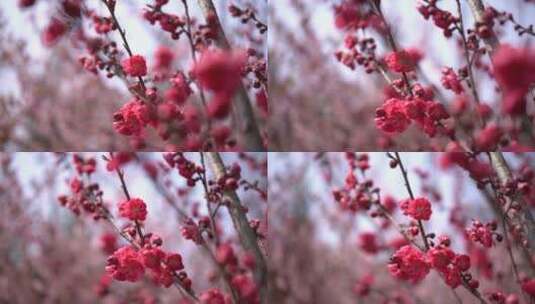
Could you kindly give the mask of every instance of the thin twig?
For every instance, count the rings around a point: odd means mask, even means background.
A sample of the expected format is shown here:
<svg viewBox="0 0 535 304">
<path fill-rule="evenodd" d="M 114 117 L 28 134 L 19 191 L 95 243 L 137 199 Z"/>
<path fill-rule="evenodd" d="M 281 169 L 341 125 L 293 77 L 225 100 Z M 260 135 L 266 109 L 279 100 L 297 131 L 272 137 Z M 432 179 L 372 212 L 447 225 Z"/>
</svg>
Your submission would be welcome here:
<svg viewBox="0 0 535 304">
<path fill-rule="evenodd" d="M 412 201 L 415 198 L 409 181 L 407 172 L 403 164 L 400 156 L 398 152 L 395 152 L 395 157 L 402 173 L 405 185 L 411 199 Z M 418 220 L 418 225 L 420 232 L 422 238 L 427 252 L 430 248 L 423 224 L 422 220 Z"/>
<path fill-rule="evenodd" d="M 378 16 L 379 17 L 380 17 L 382 21 L 385 26 L 386 32 L 386 37 L 389 44 L 392 50 L 392 51 L 397 53 L 399 50 L 397 44 L 395 40 L 389 24 L 386 19 L 380 7 L 380 4 L 376 3 L 375 0 L 368 0 L 369 3 L 375 11 Z M 411 83 L 408 76 L 406 72 L 402 72 L 402 76 L 405 84 L 407 87 L 407 93 L 412 97 L 413 95 L 411 85 Z"/>
<path fill-rule="evenodd" d="M 111 2 L 105 1 L 107 0 L 102 0 L 103 4 L 104 3 L 108 10 L 116 27 L 120 34 L 123 44 L 123 45 L 127 52 L 130 57 L 132 57 L 133 53 L 126 38 L 126 33 L 124 29 L 121 26 L 115 14 L 115 8 L 113 7 L 112 6 Z M 139 75 L 138 78 L 144 93 L 146 91 L 146 87 L 143 78 Z"/>
</svg>

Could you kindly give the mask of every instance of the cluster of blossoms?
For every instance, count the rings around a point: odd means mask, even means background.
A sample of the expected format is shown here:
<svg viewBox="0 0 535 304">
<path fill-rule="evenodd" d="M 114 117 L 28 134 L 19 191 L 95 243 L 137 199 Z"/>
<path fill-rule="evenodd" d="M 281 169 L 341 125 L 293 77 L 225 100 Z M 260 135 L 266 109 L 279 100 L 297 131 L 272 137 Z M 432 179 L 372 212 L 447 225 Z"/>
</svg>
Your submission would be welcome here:
<svg viewBox="0 0 535 304">
<path fill-rule="evenodd" d="M 344 0 L 338 5 L 334 6 L 335 16 L 335 26 L 340 29 L 347 31 L 362 29 L 369 27 L 380 28 L 382 25 L 380 20 L 372 13 L 372 9 L 365 0 Z"/>
<path fill-rule="evenodd" d="M 96 166 L 96 160 L 93 158 L 84 159 L 83 157 L 78 154 L 74 154 L 73 157 L 73 162 L 75 166 L 76 170 L 79 175 L 87 174 L 88 176 L 95 172 Z"/>
<path fill-rule="evenodd" d="M 239 294 L 239 298 L 247 303 L 259 303 L 259 291 L 252 277 L 247 274 L 247 270 L 255 269 L 255 261 L 253 256 L 247 253 L 239 259 L 238 258 L 231 245 L 227 243 L 223 243 L 217 247 L 215 255 L 216 260 L 232 277 L 231 284 Z"/>
<path fill-rule="evenodd" d="M 116 234 L 110 233 L 105 233 L 101 235 L 100 240 L 100 248 L 105 254 L 110 255 L 117 250 L 117 238 Z"/>
<path fill-rule="evenodd" d="M 200 176 L 204 173 L 204 169 L 200 166 L 199 166 L 194 162 L 186 158 L 184 154 L 185 153 L 178 152 L 174 153 L 168 153 L 164 154 L 164 158 L 167 164 L 172 168 L 177 168 L 179 175 L 186 179 L 188 187 L 194 187 L 196 184 L 196 182 L 201 180 Z"/>
<path fill-rule="evenodd" d="M 123 60 L 121 64 L 124 71 L 126 75 L 134 77 L 142 77 L 147 75 L 147 67 L 146 62 L 144 57 L 140 55 L 135 55 Z"/>
<path fill-rule="evenodd" d="M 201 295 L 199 299 L 202 304 L 228 304 L 232 303 L 230 297 L 230 296 L 224 294 L 218 289 L 213 288 L 215 289 L 210 289 L 206 291 L 202 294 Z"/>
<path fill-rule="evenodd" d="M 138 198 L 132 198 L 124 201 L 119 204 L 119 212 L 120 216 L 124 217 L 132 221 L 145 221 L 147 215 L 147 211 L 145 202 Z"/>
<path fill-rule="evenodd" d="M 441 81 L 443 86 L 447 89 L 452 91 L 456 94 L 458 95 L 463 93 L 464 89 L 457 73 L 451 68 L 446 67 L 442 69 L 442 76 Z"/>
<path fill-rule="evenodd" d="M 412 100 L 408 100 L 396 98 L 391 98 L 376 110 L 376 114 L 375 123 L 379 129 L 387 133 L 402 133 L 408 128 L 413 120 L 421 127 L 423 131 L 431 137 L 434 137 L 438 131 L 447 135 L 452 132 L 444 126 L 441 121 L 450 117 L 443 105 L 430 99 L 417 98 Z"/>
<path fill-rule="evenodd" d="M 240 19 L 242 23 L 246 23 L 250 21 L 254 22 L 254 23 L 256 27 L 260 32 L 262 34 L 267 32 L 267 25 L 266 25 L 257 18 L 255 13 L 252 9 L 248 8 L 242 9 L 235 5 L 231 4 L 228 9 L 232 17 L 236 18 L 240 18 Z"/>
<path fill-rule="evenodd" d="M 359 296 L 360 297 L 364 297 L 368 295 L 374 282 L 374 276 L 370 274 L 369 274 L 360 278 L 355 285 L 353 290 L 355 294 Z"/>
<path fill-rule="evenodd" d="M 407 280 L 416 283 L 420 281 L 426 277 L 430 270 L 430 264 L 423 253 L 419 250 L 409 245 L 406 245 L 397 250 L 393 255 L 389 264 L 388 263 L 388 268 L 391 274 L 396 278 L 403 280 Z"/>
<path fill-rule="evenodd" d="M 116 153 L 112 153 L 111 157 L 106 159 L 107 161 L 106 166 L 106 170 L 110 172 L 115 171 L 119 169 L 131 161 L 135 158 L 135 154 L 131 152 L 114 152 Z"/>
<path fill-rule="evenodd" d="M 209 182 L 213 191 L 219 192 L 228 191 L 234 191 L 238 189 L 240 184 L 241 176 L 241 168 L 239 164 L 235 163 L 230 166 L 230 168 L 224 172 L 226 173 L 219 177 L 215 182 L 213 181 Z"/>
<path fill-rule="evenodd" d="M 110 255 L 107 261 L 106 271 L 110 278 L 115 280 L 135 282 L 141 279 L 146 270 L 148 272 L 155 283 L 167 287 L 177 282 L 188 291 L 191 287 L 191 281 L 183 270 L 182 258 L 179 254 L 164 252 L 161 248 L 163 243 L 161 238 L 151 233 L 142 234 L 140 226 L 147 218 L 147 207 L 145 202 L 138 198 L 131 198 L 118 203 L 118 214 L 132 222 L 136 225 L 126 225 L 122 230 L 122 234 L 131 244 L 117 249 L 117 237 L 109 233 L 102 234 L 100 241 L 102 250 Z M 59 197 L 59 202 L 70 209 L 78 215 L 82 207 L 96 219 L 105 218 L 112 220 L 110 212 L 104 204 L 102 200 L 103 193 L 96 182 L 87 186 L 77 177 L 70 180 L 72 196 L 68 197 L 63 195 Z M 81 176 L 94 174 L 96 163 L 94 158 L 85 159 L 78 154 L 74 154 L 73 161 L 76 171 Z M 112 171 L 117 169 L 132 158 L 131 153 L 116 153 L 108 160 L 108 170 Z M 108 279 L 99 284 L 101 292 L 105 293 L 109 284 Z"/>
<path fill-rule="evenodd" d="M 72 177 L 68 182 L 71 192 L 71 196 L 61 195 L 58 198 L 59 203 L 63 206 L 69 209 L 78 216 L 83 211 L 92 216 L 94 220 L 98 220 L 107 217 L 107 210 L 102 199 L 103 193 L 98 183 L 91 183 L 85 182 L 81 179 L 84 175 L 89 176 L 95 172 L 96 162 L 94 158 L 85 159 L 78 154 L 73 154 L 73 163 L 79 176 Z"/>
<path fill-rule="evenodd" d="M 453 32 L 456 30 L 456 23 L 459 22 L 459 18 L 455 17 L 450 12 L 441 9 L 436 6 L 438 1 L 436 0 L 431 0 L 419 4 L 418 10 L 423 17 L 427 20 L 431 18 L 436 26 L 442 30 L 445 37 L 451 37 Z"/>
<path fill-rule="evenodd" d="M 208 115 L 213 118 L 223 118 L 228 116 L 231 108 L 231 99 L 235 92 L 241 84 L 241 79 L 247 60 L 247 53 L 243 51 L 226 51 L 218 49 L 207 49 L 202 54 L 200 59 L 191 71 L 203 88 L 212 92 L 214 96 L 208 107 Z"/>
<path fill-rule="evenodd" d="M 432 213 L 431 204 L 426 198 L 417 198 L 413 199 L 409 199 L 405 200 L 400 203 L 400 207 L 404 215 L 409 216 L 415 220 L 425 220 L 425 221 L 429 220 Z"/>
<path fill-rule="evenodd" d="M 359 235 L 359 240 L 360 248 L 365 252 L 371 254 L 375 254 L 381 250 L 382 246 L 379 244 L 375 233 L 371 232 L 364 232 L 360 234 Z"/>
<path fill-rule="evenodd" d="M 332 193 L 335 200 L 343 210 L 348 210 L 352 212 L 356 212 L 360 210 L 367 210 L 371 207 L 372 201 L 370 194 L 373 184 L 371 181 L 365 181 L 359 182 L 355 172 L 358 168 L 362 173 L 369 169 L 369 159 L 367 154 L 363 154 L 357 155 L 353 153 L 346 153 L 346 159 L 350 167 L 350 169 L 345 179 L 345 184 L 343 188 L 334 190 Z"/>
<path fill-rule="evenodd" d="M 157 22 L 159 24 L 161 29 L 171 35 L 172 39 L 176 40 L 179 39 L 182 34 L 186 32 L 187 19 L 177 15 L 164 12 L 163 7 L 170 2 L 168 1 L 154 1 L 154 4 L 147 5 L 147 7 L 144 12 L 143 17 L 154 26 Z"/>
<path fill-rule="evenodd" d="M 208 289 L 197 296 L 192 287 L 192 281 L 184 269 L 182 256 L 178 253 L 164 251 L 162 238 L 155 234 L 145 231 L 144 224 L 148 216 L 147 204 L 140 198 L 130 197 L 124 181 L 122 166 L 130 161 L 139 157 L 127 152 L 120 152 L 102 158 L 107 162 L 106 169 L 117 173 L 122 184 L 126 199 L 117 204 L 118 215 L 128 221 L 119 231 L 120 236 L 129 244 L 125 245 L 118 244 L 117 235 L 107 232 L 101 235 L 99 242 L 101 250 L 108 256 L 104 274 L 95 287 L 96 292 L 101 298 L 110 292 L 112 281 L 140 282 L 146 276 L 156 285 L 168 288 L 174 284 L 190 297 L 197 299 L 200 303 L 215 304 L 223 303 L 228 304 L 236 302 L 256 304 L 260 304 L 260 289 L 254 275 L 258 266 L 256 256 L 250 251 L 239 252 L 232 246 L 234 240 L 219 241 L 223 234 L 214 220 L 218 215 L 216 213 L 204 216 L 200 212 L 198 202 L 193 205 L 191 218 L 183 214 L 181 231 L 183 236 L 197 244 L 204 250 L 213 251 L 210 255 L 218 266 L 222 279 L 228 282 L 227 286 L 231 289 L 228 294 L 216 288 Z M 187 159 L 183 153 L 166 153 L 164 158 L 168 166 L 177 169 L 179 174 L 187 179 L 188 184 L 187 191 L 201 180 L 205 187 L 207 203 L 217 202 L 222 203 L 223 193 L 227 191 L 236 191 L 242 182 L 241 167 L 237 163 L 225 169 L 226 173 L 214 180 L 208 180 L 202 167 Z M 98 190 L 98 184 L 92 186 L 100 192 L 90 192 L 77 176 L 70 183 L 72 195 L 79 200 L 86 199 L 96 207 L 94 213 L 103 216 L 116 227 L 114 218 L 102 201 L 102 191 Z M 74 168 L 79 177 L 88 179 L 95 171 L 97 165 L 94 158 L 86 159 L 76 154 L 73 158 Z M 158 175 L 158 169 L 155 164 L 145 161 L 143 167 L 151 178 L 155 179 Z M 260 220 L 251 220 L 249 224 L 257 237 L 263 237 L 259 232 Z M 69 206 L 76 207 L 66 195 L 59 200 Z M 249 164 L 257 169 L 262 168 L 261 163 L 249 159 Z M 163 174 L 173 172 L 162 167 Z M 203 233 L 207 233 L 210 240 L 203 239 Z M 247 183 L 245 187 L 255 187 L 255 184 Z M 179 189 L 179 196 L 188 195 Z M 247 154 L 240 157 L 248 160 Z"/>
<path fill-rule="evenodd" d="M 494 244 L 494 239 L 499 242 L 503 241 L 502 240 L 502 236 L 496 232 L 497 228 L 497 224 L 495 221 L 483 224 L 479 221 L 475 220 L 472 222 L 472 226 L 466 229 L 466 233 L 469 239 L 470 239 L 474 242 L 477 242 L 488 248 L 492 247 Z"/>
<path fill-rule="evenodd" d="M 146 270 L 149 271 L 151 279 L 157 284 L 166 287 L 170 287 L 177 279 L 186 290 L 191 289 L 191 281 L 183 270 L 184 268 L 181 255 L 176 253 L 166 253 L 160 248 L 162 240 L 157 237 L 151 236 L 151 241 L 147 242 L 143 248 L 138 249 L 130 245 L 122 247 L 115 251 L 107 260 L 106 272 L 114 279 L 118 281 L 124 281 L 135 282 L 140 280 L 143 276 Z"/>
<path fill-rule="evenodd" d="M 486 162 L 480 160 L 476 157 L 467 153 L 463 152 L 462 148 L 455 144 L 456 145 L 449 145 L 447 148 L 447 152 L 441 155 L 440 162 L 440 166 L 443 168 L 449 168 L 453 165 L 457 165 L 467 171 L 474 180 L 480 184 L 483 184 L 489 181 L 491 176 L 494 174 L 492 167 Z"/>
<path fill-rule="evenodd" d="M 521 115 L 526 113 L 526 95 L 535 81 L 535 49 L 523 48 L 514 48 L 508 45 L 501 45 L 493 56 L 493 64 L 494 68 L 493 73 L 503 93 L 502 109 L 503 113 L 511 115 Z"/>
<path fill-rule="evenodd" d="M 411 49 L 407 50 L 403 50 L 396 52 L 391 52 L 385 56 L 384 60 L 388 69 L 394 72 L 399 73 L 407 73 L 412 72 L 415 68 L 417 64 L 422 58 L 422 54 L 415 49 Z"/>
<path fill-rule="evenodd" d="M 394 253 L 388 266 L 390 273 L 397 279 L 409 281 L 413 283 L 419 282 L 425 278 L 431 269 L 434 269 L 442 275 L 447 285 L 453 288 L 459 287 L 464 280 L 469 284 L 470 288 L 478 288 L 479 282 L 473 278 L 468 272 L 471 266 L 470 257 L 464 254 L 455 254 L 449 247 L 449 238 L 441 236 L 439 245 L 431 248 L 426 252 L 420 250 L 410 245 L 403 246 Z"/>
<path fill-rule="evenodd" d="M 523 133 L 531 132 L 528 125 L 532 123 L 532 116 L 527 114 L 527 96 L 535 82 L 533 58 L 533 49 L 528 47 L 515 48 L 505 44 L 500 46 L 490 42 L 496 40 L 497 32 L 493 28 L 498 21 L 502 25 L 508 22 L 514 23 L 514 30 L 521 35 L 525 34 L 534 35 L 533 26 L 525 27 L 516 22 L 510 13 L 500 12 L 488 6 L 475 23 L 475 29 L 465 29 L 462 20 L 447 10 L 438 7 L 439 1 L 433 0 L 421 1 L 417 9 L 425 19 L 431 19 L 436 27 L 441 30 L 446 38 L 452 37 L 454 33 L 458 34 L 460 50 L 466 57 L 466 65 L 455 70 L 451 67 L 443 67 L 442 72 L 441 83 L 446 90 L 450 90 L 456 95 L 450 111 L 454 114 L 453 120 L 443 121 L 451 117 L 443 101 L 437 102 L 435 95 L 439 98 L 444 98 L 433 87 L 425 88 L 419 83 L 411 84 L 410 81 L 418 81 L 420 71 L 415 70 L 423 56 L 422 52 L 415 49 L 401 49 L 396 43 L 379 4 L 367 1 L 342 1 L 334 7 L 335 26 L 344 33 L 344 45 L 346 49 L 336 51 L 335 55 L 338 61 L 353 70 L 359 65 L 364 67 L 366 73 L 377 73 L 383 76 L 388 83 L 385 89 L 385 102 L 376 110 L 375 121 L 377 128 L 389 135 L 405 132 L 414 120 L 424 133 L 433 139 L 437 134 L 455 142 L 460 134 L 457 130 L 463 130 L 462 136 L 467 136 L 472 150 L 485 151 L 509 144 L 512 149 L 523 149 L 519 141 L 525 141 Z M 494 114 L 490 105 L 481 101 L 474 75 L 476 69 L 495 77 L 501 92 L 500 101 L 502 113 L 511 116 L 511 121 L 498 120 L 488 123 Z M 367 37 L 361 30 L 371 26 L 380 35 L 384 37 L 392 51 L 382 59 L 378 59 L 376 52 L 377 46 L 374 38 Z M 474 107 L 480 124 L 475 124 L 472 116 L 460 117 L 467 112 L 469 98 L 473 99 Z M 492 48 L 490 65 L 482 60 L 482 55 L 487 54 L 488 48 Z M 396 75 L 400 73 L 402 77 L 392 79 L 386 72 Z M 473 98 L 466 94 L 469 90 Z M 469 89 L 465 91 L 464 82 Z M 485 42 L 486 48 L 480 45 Z"/>
<path fill-rule="evenodd" d="M 471 288 L 477 288 L 479 284 L 478 280 L 473 280 L 470 275 L 465 273 L 469 270 L 471 265 L 470 258 L 468 255 L 460 254 L 462 255 L 455 254 L 450 248 L 443 246 L 438 246 L 433 248 L 432 248 L 427 252 L 427 256 L 432 267 L 442 274 L 447 285 L 453 288 L 459 287 L 463 280 L 463 276 L 466 276 L 468 282 Z"/>
<path fill-rule="evenodd" d="M 210 225 L 210 219 L 207 217 L 203 217 L 196 223 L 193 219 L 189 218 L 185 220 L 180 229 L 182 235 L 186 240 L 190 240 L 199 245 L 205 243 L 204 239 L 202 236 L 202 232 L 207 230 Z"/>
<path fill-rule="evenodd" d="M 41 34 L 41 40 L 45 46 L 53 46 L 64 36 L 68 33 L 75 23 L 77 21 L 82 17 L 82 4 L 81 0 L 63 0 L 59 2 L 59 11 L 53 16 L 51 18 Z M 36 1 L 28 0 L 22 0 L 18 2 L 20 7 L 25 8 L 32 6 L 36 3 Z"/>
<path fill-rule="evenodd" d="M 353 70 L 359 65 L 365 68 L 366 73 L 371 73 L 377 70 L 378 61 L 375 54 L 376 48 L 376 43 L 374 38 L 361 36 L 357 34 L 359 29 L 365 29 L 370 28 L 382 33 L 384 30 L 384 24 L 378 16 L 373 13 L 373 8 L 370 6 L 368 1 L 355 1 L 345 0 L 334 7 L 335 21 L 335 26 L 339 29 L 345 32 L 344 45 L 347 50 L 340 50 L 335 53 L 336 59 L 343 64 Z"/>
<path fill-rule="evenodd" d="M 405 79 L 398 79 L 393 81 L 391 86 L 394 90 L 388 94 L 387 99 L 384 104 L 377 109 L 375 115 L 375 122 L 378 128 L 387 133 L 402 133 L 408 128 L 412 121 L 415 121 L 428 136 L 433 137 L 439 132 L 446 135 L 451 136 L 451 131 L 442 124 L 442 120 L 448 119 L 450 116 L 442 104 L 433 100 L 434 94 L 432 90 L 417 83 L 408 88 Z M 404 50 L 388 54 L 385 59 L 388 69 L 394 72 L 406 74 L 406 73 L 413 72 L 418 61 L 422 57 L 417 53 Z M 411 94 L 406 94 L 408 89 Z"/>
</svg>

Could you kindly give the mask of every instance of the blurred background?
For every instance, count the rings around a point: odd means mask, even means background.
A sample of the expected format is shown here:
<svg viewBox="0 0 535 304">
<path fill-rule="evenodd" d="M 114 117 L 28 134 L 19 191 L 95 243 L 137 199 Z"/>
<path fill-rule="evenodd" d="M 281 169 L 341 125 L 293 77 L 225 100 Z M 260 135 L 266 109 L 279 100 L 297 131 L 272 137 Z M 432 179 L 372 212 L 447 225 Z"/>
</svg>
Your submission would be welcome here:
<svg viewBox="0 0 535 304">
<path fill-rule="evenodd" d="M 135 283 L 112 281 L 105 274 L 106 259 L 114 249 L 127 244 L 106 220 L 96 221 L 83 209 L 78 216 L 58 203 L 58 195 L 70 195 L 70 181 L 76 176 L 72 161 L 73 154 L 47 153 L 0 153 L 0 257 L 3 262 L 0 266 L 0 303 L 122 303 L 185 303 L 178 290 L 173 287 L 167 289 L 153 284 L 147 275 L 140 281 Z M 178 253 L 182 255 L 186 272 L 193 282 L 193 289 L 198 295 L 210 288 L 225 289 L 216 267 L 207 252 L 181 234 L 181 228 L 185 226 L 184 219 L 179 216 L 180 211 L 196 222 L 207 213 L 203 189 L 199 182 L 194 188 L 186 186 L 186 181 L 175 168 L 170 168 L 163 159 L 163 153 L 139 153 L 123 166 L 126 184 L 132 197 L 137 197 L 146 201 L 148 213 L 143 230 L 159 235 L 163 240 L 163 250 Z M 121 227 L 128 222 L 118 216 L 118 203 L 125 200 L 121 184 L 115 172 L 108 172 L 103 158 L 109 153 L 84 153 L 78 155 L 86 159 L 94 157 L 97 162 L 96 172 L 91 175 L 91 181 L 100 184 L 106 206 L 114 216 L 116 226 Z M 243 179 L 265 190 L 267 186 L 266 154 L 260 153 L 243 154 L 233 153 L 223 153 L 222 157 L 227 166 L 237 163 L 241 166 Z M 249 210 L 247 214 L 249 220 L 258 220 L 260 224 L 259 232 L 265 235 L 267 230 L 267 203 L 259 192 L 242 188 L 237 192 L 243 205 Z M 216 217 L 220 241 L 230 243 L 239 257 L 243 254 L 226 208 L 220 208 Z M 200 153 L 187 153 L 186 158 L 200 165 Z M 260 240 L 263 251 L 267 245 L 265 240 Z M 214 176 L 208 168 L 208 179 Z"/>
<path fill-rule="evenodd" d="M 432 271 L 422 282 L 416 285 L 396 279 L 389 273 L 387 265 L 394 251 L 406 243 L 399 231 L 384 218 L 371 216 L 375 209 L 351 211 L 342 208 L 333 197 L 333 190 L 343 188 L 349 169 L 344 153 L 269 153 L 270 247 L 270 264 L 273 303 L 458 303 L 453 293 L 436 271 Z M 470 226 L 473 218 L 484 223 L 498 219 L 485 194 L 463 169 L 454 165 L 445 167 L 447 157 L 446 153 L 399 153 L 406 169 L 415 197 L 427 197 L 432 205 L 432 218 L 424 223 L 426 232 L 450 236 L 452 251 L 470 255 L 472 263 L 471 273 L 480 283 L 480 291 L 485 297 L 498 290 L 506 295 L 513 293 L 520 294 L 519 286 L 515 281 L 508 253 L 503 242 L 492 248 L 487 249 L 468 240 L 464 229 Z M 385 153 L 368 153 L 370 167 L 365 178 L 358 174 L 359 184 L 372 180 L 374 186 L 379 188 L 382 201 L 393 199 L 394 204 L 392 217 L 405 228 L 411 220 L 396 207 L 400 201 L 409 197 L 399 168 L 392 169 Z M 506 159 L 516 172 L 535 166 L 535 154 L 507 154 Z M 463 303 L 480 303 L 460 286 L 456 291 Z M 521 253 L 515 250 L 515 259 L 519 264 Z M 528 201 L 532 207 L 535 201 L 531 195 Z M 525 265 L 519 267 L 521 273 L 527 270 Z"/>
<path fill-rule="evenodd" d="M 435 141 L 439 146 L 445 145 L 441 140 L 431 140 L 414 127 L 400 135 L 389 137 L 377 130 L 374 121 L 375 109 L 383 103 L 385 81 L 379 74 L 367 75 L 361 66 L 352 71 L 335 59 L 335 51 L 343 49 L 345 32 L 336 28 L 334 6 L 345 2 L 341 0 L 277 0 L 270 3 L 269 13 L 271 26 L 268 44 L 270 67 L 270 97 L 272 101 L 272 116 L 270 120 L 270 142 L 272 151 L 336 151 L 347 150 L 372 151 L 383 150 L 385 145 L 393 142 L 398 151 L 414 151 L 431 147 Z M 457 39 L 446 39 L 432 21 L 425 20 L 416 8 L 420 1 L 412 0 L 401 3 L 397 1 L 381 1 L 381 7 L 400 48 L 415 48 L 421 51 L 424 57 L 420 63 L 419 79 L 423 85 L 431 85 L 439 91 L 447 108 L 454 103 L 454 93 L 444 90 L 440 82 L 442 66 L 452 66 L 455 70 L 465 64 Z M 488 0 L 484 3 L 501 11 L 509 11 L 520 24 L 530 25 L 535 17 L 535 6 L 533 1 L 516 0 L 510 1 Z M 499 104 L 493 82 L 485 72 L 477 72 L 476 78 L 482 100 L 494 108 Z M 534 40 L 528 35 L 519 38 L 510 23 L 498 29 L 501 42 L 517 46 L 532 45 Z M 365 35 L 377 39 L 377 57 L 384 56 L 390 49 L 374 29 L 368 28 Z M 462 1 L 465 28 L 473 28 L 474 20 L 466 1 Z M 457 15 L 455 0 L 438 1 L 438 6 Z"/>
</svg>

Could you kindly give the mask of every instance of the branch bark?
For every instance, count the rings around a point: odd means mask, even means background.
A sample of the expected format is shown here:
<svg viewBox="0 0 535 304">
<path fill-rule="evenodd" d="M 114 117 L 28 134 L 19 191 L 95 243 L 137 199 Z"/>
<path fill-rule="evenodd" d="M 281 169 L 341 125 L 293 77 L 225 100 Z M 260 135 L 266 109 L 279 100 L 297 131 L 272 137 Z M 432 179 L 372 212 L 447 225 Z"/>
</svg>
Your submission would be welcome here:
<svg viewBox="0 0 535 304">
<path fill-rule="evenodd" d="M 477 23 L 485 23 L 484 20 L 485 7 L 482 1 L 483 0 L 467 0 L 468 3 L 470 7 Z M 483 39 L 485 43 L 491 54 L 494 52 L 499 45 L 499 42 L 496 36 L 495 36 L 493 32 L 489 37 Z"/>
<path fill-rule="evenodd" d="M 239 88 L 234 98 L 234 105 L 236 113 L 238 117 L 238 122 L 244 147 L 249 151 L 264 151 L 266 150 L 263 144 L 262 138 L 251 104 L 251 102 L 245 88 L 242 84 Z M 223 49 L 230 49 L 231 45 L 226 37 L 216 10 L 212 0 L 197 0 L 199 6 L 206 20 L 210 18 L 214 18 L 218 29 L 218 35 L 216 41 L 215 40 L 217 46 Z"/>
<path fill-rule="evenodd" d="M 254 269 L 254 275 L 256 283 L 260 291 L 260 297 L 261 303 L 267 303 L 268 290 L 267 285 L 267 266 L 262 252 L 259 247 L 256 234 L 250 226 L 242 205 L 238 196 L 235 191 L 225 191 L 224 194 L 225 198 L 229 200 L 228 209 L 234 226 L 239 236 L 240 241 L 244 249 L 254 255 L 256 261 L 256 265 Z M 226 171 L 223 161 L 219 153 L 215 152 L 209 152 L 207 155 L 214 174 L 217 179 L 225 175 Z"/>
<path fill-rule="evenodd" d="M 529 209 L 529 205 L 523 198 L 521 193 L 515 192 L 513 196 L 509 200 L 502 208 L 501 212 L 510 219 L 511 226 L 515 227 L 516 226 L 521 227 L 528 243 L 527 246 L 529 247 L 528 251 L 532 257 L 535 246 L 535 221 Z M 502 152 L 489 152 L 489 156 L 492 166 L 496 172 L 499 180 L 502 185 L 507 185 L 513 178 L 511 171 L 504 157 Z M 509 212 L 510 206 L 515 200 L 523 207 L 517 212 Z"/>
</svg>

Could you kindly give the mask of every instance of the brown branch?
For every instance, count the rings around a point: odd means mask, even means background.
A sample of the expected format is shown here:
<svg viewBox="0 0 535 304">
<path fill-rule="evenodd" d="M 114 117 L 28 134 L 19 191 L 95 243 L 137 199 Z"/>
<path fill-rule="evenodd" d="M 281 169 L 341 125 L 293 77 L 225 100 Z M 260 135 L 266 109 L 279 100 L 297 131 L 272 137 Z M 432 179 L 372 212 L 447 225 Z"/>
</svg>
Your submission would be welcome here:
<svg viewBox="0 0 535 304">
<path fill-rule="evenodd" d="M 250 226 L 242 205 L 238 196 L 235 191 L 227 191 L 224 191 L 225 198 L 229 200 L 228 208 L 234 227 L 238 234 L 239 238 L 244 250 L 253 254 L 256 261 L 256 265 L 254 269 L 254 275 L 256 283 L 260 291 L 260 299 L 261 303 L 267 303 L 268 292 L 267 283 L 267 267 L 264 256 L 258 244 L 257 236 L 255 232 Z M 226 172 L 225 166 L 221 157 L 218 152 L 208 152 L 207 155 L 211 165 L 214 174 L 216 178 L 220 178 L 224 176 Z"/>
<path fill-rule="evenodd" d="M 460 33 L 463 42 L 464 54 L 467 65 L 468 72 L 469 78 L 469 82 L 472 93 L 477 104 L 481 104 L 480 99 L 476 86 L 475 79 L 473 75 L 472 65 L 471 63 L 467 39 L 465 33 L 463 18 L 462 9 L 461 5 L 460 0 L 456 0 L 459 22 L 458 29 Z M 484 120 L 482 120 L 482 121 L 484 125 Z"/>
<path fill-rule="evenodd" d="M 484 17 L 485 13 L 485 7 L 482 0 L 466 0 L 468 3 L 477 22 L 482 24 L 485 23 Z M 493 55 L 500 45 L 500 43 L 497 37 L 491 28 L 490 35 L 487 37 L 483 37 L 483 40 L 486 46 L 489 51 L 490 59 L 493 64 Z M 531 120 L 525 112 L 521 119 L 522 128 L 528 140 L 529 140 L 533 143 L 535 140 L 532 133 L 533 128 Z M 530 93 L 535 94 L 535 89 L 532 89 Z"/>
<path fill-rule="evenodd" d="M 485 11 L 485 7 L 482 1 L 483 0 L 466 0 L 468 3 L 477 22 L 482 24 L 485 23 L 485 17 L 484 19 Z M 499 42 L 497 38 L 493 33 L 487 37 L 483 38 L 484 41 L 487 47 L 491 54 L 494 53 L 494 52 L 499 45 Z"/>
<path fill-rule="evenodd" d="M 192 22 L 191 17 L 189 10 L 189 5 L 187 4 L 187 0 L 182 0 L 182 1 L 184 8 L 186 19 L 186 34 L 190 48 L 190 53 L 191 51 L 193 61 L 196 65 L 197 61 L 197 57 L 196 50 L 193 38 L 192 30 L 191 25 Z M 197 82 L 194 83 L 196 83 L 200 93 L 201 101 L 203 105 L 205 112 L 207 109 L 207 104 L 205 95 L 204 90 Z M 209 125 L 209 130 L 210 128 L 210 121 L 208 121 Z"/>
<path fill-rule="evenodd" d="M 237 113 L 239 128 L 242 134 L 241 134 L 244 147 L 249 151 L 264 151 L 266 150 L 263 144 L 262 138 L 249 97 L 243 83 L 239 88 L 233 104 Z M 215 8 L 213 2 L 210 0 L 197 0 L 200 7 L 206 20 L 214 20 L 216 26 L 218 31 L 217 38 L 215 42 L 217 46 L 223 49 L 230 49 L 231 47 L 226 37 Z"/>
<path fill-rule="evenodd" d="M 502 213 L 509 218 L 512 226 L 517 226 L 522 227 L 527 240 L 529 249 L 530 257 L 535 247 L 535 221 L 529 209 L 529 205 L 524 199 L 521 193 L 515 190 L 515 192 L 505 205 L 501 206 Z M 491 164 L 494 169 L 501 184 L 504 186 L 513 180 L 513 177 L 510 169 L 504 157 L 502 152 L 489 152 L 488 154 Z M 515 202 L 515 201 L 520 202 L 521 208 L 518 212 L 508 213 L 510 209 L 511 204 Z"/>
</svg>

